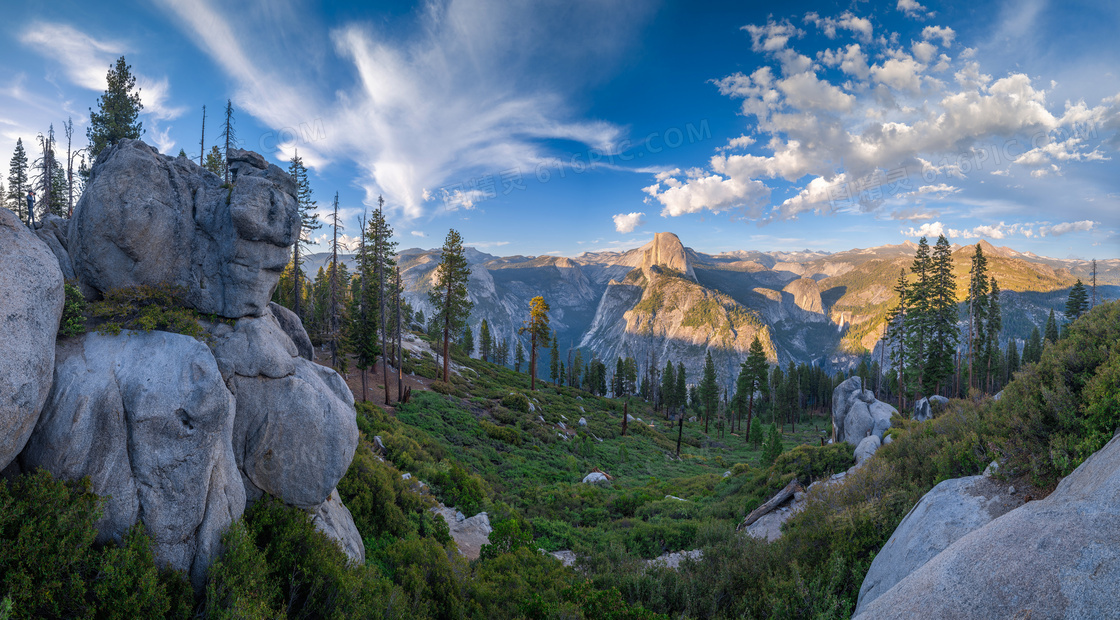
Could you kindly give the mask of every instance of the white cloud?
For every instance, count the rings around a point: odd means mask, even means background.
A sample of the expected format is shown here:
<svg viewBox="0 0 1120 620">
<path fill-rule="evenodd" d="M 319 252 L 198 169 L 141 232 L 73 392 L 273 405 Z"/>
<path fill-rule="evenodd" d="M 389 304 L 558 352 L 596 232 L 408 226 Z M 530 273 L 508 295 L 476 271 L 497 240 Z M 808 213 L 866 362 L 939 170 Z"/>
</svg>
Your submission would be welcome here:
<svg viewBox="0 0 1120 620">
<path fill-rule="evenodd" d="M 828 38 L 836 38 L 838 28 L 848 30 L 864 41 L 870 41 L 873 33 L 873 26 L 868 18 L 857 17 L 851 11 L 846 11 L 838 18 L 821 17 L 815 12 L 807 13 L 804 19 L 805 23 L 811 23 L 817 26 Z"/>
<path fill-rule="evenodd" d="M 804 32 L 793 26 L 787 19 L 780 22 L 769 21 L 765 26 L 749 25 L 743 26 L 742 29 L 748 32 L 752 39 L 752 50 L 757 51 L 774 52 L 780 50 L 786 46 L 790 38 L 801 36 Z"/>
<path fill-rule="evenodd" d="M 927 64 L 931 62 L 937 50 L 937 46 L 927 41 L 921 41 L 917 42 L 913 42 L 911 48 L 914 57 L 921 62 Z"/>
<path fill-rule="evenodd" d="M 929 194 L 946 195 L 956 193 L 961 191 L 960 188 L 941 183 L 942 184 L 920 186 L 918 190 L 918 194 Z"/>
<path fill-rule="evenodd" d="M 1040 234 L 1043 236 L 1058 236 L 1072 232 L 1086 232 L 1092 230 L 1099 225 L 1099 222 L 1087 220 L 1072 222 L 1065 222 L 1054 225 L 1040 227 Z"/>
<path fill-rule="evenodd" d="M 922 19 L 935 16 L 935 13 L 927 11 L 927 8 L 915 0 L 898 0 L 896 7 L 898 11 L 905 13 L 909 17 L 917 19 Z"/>
<path fill-rule="evenodd" d="M 209 0 L 160 0 L 160 4 L 235 84 L 234 103 L 269 128 L 295 127 L 321 120 L 324 137 L 299 146 L 300 154 L 327 163 L 340 158 L 359 165 L 368 204 L 381 194 L 409 220 L 430 212 L 425 195 L 442 198 L 435 188 L 445 188 L 453 198 L 464 198 L 448 206 L 465 209 L 479 201 L 467 189 L 457 190 L 447 185 L 491 175 L 497 184 L 500 172 L 520 170 L 525 184 L 539 164 L 550 157 L 546 141 L 558 138 L 605 150 L 618 143 L 624 132 L 612 123 L 576 118 L 566 102 L 570 92 L 609 70 L 610 58 L 620 58 L 648 13 L 648 8 L 583 0 L 549 7 L 513 5 L 487 0 L 427 3 L 418 13 L 419 24 L 406 35 L 388 36 L 372 23 L 342 23 L 330 31 L 293 7 L 277 8 L 270 22 L 258 24 L 242 19 L 232 6 Z M 356 81 L 340 85 L 323 83 L 321 63 L 347 64 Z M 568 26 L 563 37 L 540 36 L 561 14 Z M 292 34 L 279 45 L 273 35 L 276 30 Z"/>
<path fill-rule="evenodd" d="M 902 57 L 889 59 L 880 64 L 874 65 L 871 69 L 871 73 L 875 81 L 879 82 L 896 90 L 903 91 L 916 95 L 920 92 L 921 74 L 925 67 L 909 56 L 903 55 Z"/>
<path fill-rule="evenodd" d="M 20 36 L 20 42 L 30 49 L 58 63 L 69 81 L 88 90 L 103 92 L 107 87 L 106 76 L 118 58 L 131 50 L 121 42 L 96 39 L 67 24 L 44 22 L 35 22 L 24 29 Z M 169 83 L 166 77 L 155 79 L 133 70 L 139 90 L 144 113 L 159 119 L 170 120 L 181 116 L 187 109 L 181 106 L 172 106 L 168 103 Z M 163 137 L 166 143 L 166 129 Z"/>
<path fill-rule="evenodd" d="M 740 136 L 729 140 L 726 146 L 720 147 L 716 150 L 721 151 L 733 150 L 745 148 L 755 143 L 755 139 L 749 136 L 741 135 Z M 662 178 L 660 174 L 658 176 L 659 180 L 663 180 L 673 175 L 671 174 Z M 679 168 L 673 172 L 679 173 Z"/>
<path fill-rule="evenodd" d="M 637 227 L 645 224 L 643 217 L 646 214 L 642 212 L 633 212 L 626 214 L 617 214 L 612 216 L 616 231 L 623 234 L 627 234 L 631 232 Z"/>
<path fill-rule="evenodd" d="M 427 234 L 421 231 L 414 230 L 409 232 L 411 235 L 416 237 L 425 238 L 427 237 Z"/>
<path fill-rule="evenodd" d="M 945 226 L 939 221 L 934 222 L 926 222 L 916 229 L 912 227 L 900 232 L 907 237 L 937 237 L 945 234 Z"/>
<path fill-rule="evenodd" d="M 951 46 L 955 37 L 955 32 L 952 28 L 939 26 L 928 26 L 923 29 L 922 34 L 923 39 L 928 41 L 935 38 L 940 39 L 942 45 L 946 47 Z"/>
<path fill-rule="evenodd" d="M 489 242 L 463 242 L 464 247 L 484 248 L 501 247 L 511 244 L 509 241 L 491 241 Z"/>
</svg>

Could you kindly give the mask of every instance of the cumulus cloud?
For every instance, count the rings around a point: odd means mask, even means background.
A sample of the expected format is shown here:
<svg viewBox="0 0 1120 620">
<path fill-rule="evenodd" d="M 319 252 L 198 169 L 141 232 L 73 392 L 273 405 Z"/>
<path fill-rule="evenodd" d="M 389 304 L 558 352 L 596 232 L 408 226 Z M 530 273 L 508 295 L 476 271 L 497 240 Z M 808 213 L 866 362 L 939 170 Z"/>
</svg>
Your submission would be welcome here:
<svg viewBox="0 0 1120 620">
<path fill-rule="evenodd" d="M 647 203 L 659 203 L 662 216 L 738 211 L 763 222 L 854 208 L 870 212 L 905 196 L 939 198 L 966 194 L 977 183 L 969 179 L 977 172 L 1021 167 L 1038 176 L 1064 174 L 1062 166 L 1108 160 L 1108 152 L 1094 128 L 1120 128 L 1120 96 L 1105 99 L 1097 106 L 1068 101 L 1062 109 L 1048 99 L 1046 88 L 1024 73 L 1013 72 L 996 78 L 985 72 L 969 47 L 956 60 L 938 50 L 956 43 L 953 29 L 936 25 L 923 27 L 908 49 L 899 46 L 897 33 L 881 34 L 870 42 L 844 42 L 816 53 L 816 63 L 794 67 L 789 58 L 802 56 L 795 47 L 800 31 L 787 21 L 770 20 L 765 25 L 747 26 L 753 48 L 769 61 L 749 73 L 735 73 L 713 81 L 721 94 L 741 101 L 739 112 L 752 121 L 752 153 L 738 153 L 727 147 L 718 147 L 705 168 L 662 172 L 654 184 L 644 187 Z M 862 38 L 861 31 L 840 28 L 847 11 L 838 18 L 809 13 L 804 23 L 817 25 L 826 36 Z M 903 190 L 887 195 L 888 182 L 866 180 L 892 177 Z M 902 2 L 899 10 L 925 11 L 917 2 Z M 930 72 L 953 72 L 954 82 L 933 78 Z M 784 198 L 779 202 L 769 200 L 779 190 Z M 821 68 L 840 68 L 841 76 Z"/>
<path fill-rule="evenodd" d="M 847 10 L 837 18 L 822 17 L 816 12 L 807 13 L 803 21 L 816 25 L 828 38 L 836 38 L 838 29 L 849 30 L 863 40 L 868 41 L 872 40 L 873 26 L 869 19 L 857 16 Z"/>
<path fill-rule="evenodd" d="M 945 227 L 940 221 L 934 222 L 926 222 L 916 229 L 912 227 L 902 231 L 902 235 L 909 237 L 937 237 L 945 234 Z"/>
<path fill-rule="evenodd" d="M 1072 222 L 1065 222 L 1054 225 L 1042 226 L 1039 233 L 1043 236 L 1058 236 L 1072 232 L 1086 232 L 1092 230 L 1099 225 L 1099 222 L 1087 220 Z"/>
<path fill-rule="evenodd" d="M 965 239 L 989 239 L 1002 240 L 1015 235 L 1031 238 L 1038 236 L 1058 236 L 1073 232 L 1088 232 L 1099 226 L 1100 223 L 1092 220 L 1056 223 L 1055 225 L 1048 222 L 1022 222 L 1009 224 L 1002 221 L 996 224 L 986 224 L 973 227 L 960 229 L 947 227 L 939 221 L 927 222 L 916 228 L 910 228 L 901 231 L 903 235 L 910 237 L 945 235 L 950 238 Z"/>
<path fill-rule="evenodd" d="M 917 19 L 921 19 L 933 17 L 936 13 L 928 11 L 926 7 L 921 4 L 916 0 L 898 0 L 896 7 L 898 11 L 902 12 L 909 17 Z"/>
<path fill-rule="evenodd" d="M 612 216 L 616 231 L 623 234 L 627 234 L 631 232 L 637 227 L 645 224 L 643 217 L 646 214 L 642 212 L 633 212 L 629 213 L 617 214 Z"/>
</svg>

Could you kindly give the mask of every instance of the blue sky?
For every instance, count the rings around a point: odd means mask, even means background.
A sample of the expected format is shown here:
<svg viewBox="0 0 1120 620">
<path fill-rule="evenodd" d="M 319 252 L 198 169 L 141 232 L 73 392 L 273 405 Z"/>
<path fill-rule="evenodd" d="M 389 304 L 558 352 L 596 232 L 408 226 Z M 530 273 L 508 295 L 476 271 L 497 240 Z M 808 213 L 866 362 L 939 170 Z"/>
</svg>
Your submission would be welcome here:
<svg viewBox="0 0 1120 620">
<path fill-rule="evenodd" d="M 219 112 L 227 97 L 234 101 L 240 143 L 283 166 L 296 149 L 312 169 L 312 186 L 324 212 L 337 190 L 348 234 L 357 234 L 356 216 L 384 195 L 402 247 L 437 247 L 451 226 L 479 249 L 503 256 L 629 249 L 668 229 L 698 251 L 807 249 L 835 251 L 893 243 L 943 232 L 960 244 L 982 239 L 1053 257 L 1120 257 L 1120 43 L 1120 6 L 1112 2 L 883 2 L 766 4 L 579 0 L 527 3 L 489 1 L 305 3 L 162 0 L 142 4 L 61 1 L 4 6 L 0 58 L 0 154 L 6 163 L 18 136 L 29 146 L 36 134 L 73 117 L 80 143 L 110 62 L 124 53 L 143 87 L 145 139 L 169 154 L 199 152 L 201 107 L 208 106 L 207 147 L 217 139 Z"/>
</svg>

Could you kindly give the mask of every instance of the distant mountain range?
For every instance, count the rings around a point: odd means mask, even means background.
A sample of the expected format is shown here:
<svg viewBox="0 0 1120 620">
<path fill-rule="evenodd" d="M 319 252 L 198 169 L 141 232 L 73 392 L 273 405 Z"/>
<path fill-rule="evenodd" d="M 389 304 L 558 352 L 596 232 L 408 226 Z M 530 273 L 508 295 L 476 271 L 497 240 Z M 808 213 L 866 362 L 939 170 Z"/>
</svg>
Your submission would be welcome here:
<svg viewBox="0 0 1120 620">
<path fill-rule="evenodd" d="M 685 247 L 676 235 L 665 231 L 644 246 L 624 252 L 584 253 L 576 257 L 528 256 L 497 257 L 468 247 L 467 255 L 472 271 L 469 292 L 475 306 L 469 323 L 477 338 L 479 324 L 486 318 L 494 334 L 513 343 L 533 296 L 542 295 L 549 303 L 562 357 L 576 347 L 610 362 L 618 356 L 634 357 L 642 370 L 652 363 L 662 368 L 667 360 L 684 362 L 691 378 L 699 376 L 706 352 L 711 351 L 723 386 L 733 383 L 753 338 L 758 335 L 773 362 L 812 362 L 832 369 L 846 368 L 877 347 L 888 309 L 898 302 L 892 288 L 901 270 L 908 270 L 918 245 L 911 242 L 833 253 L 815 251 L 765 252 L 743 250 L 710 255 Z M 1089 283 L 1091 265 L 1083 260 L 1049 258 L 979 242 L 1003 291 L 1004 327 L 1002 338 L 1026 339 L 1034 325 L 1041 328 L 1052 308 L 1061 316 L 1068 290 L 1078 278 Z M 427 299 L 440 251 L 412 248 L 399 253 L 406 296 L 413 307 L 431 316 Z M 1097 260 L 1097 298 L 1120 298 L 1120 259 Z M 962 302 L 974 245 L 953 247 L 954 270 L 958 279 L 958 297 Z M 330 257 L 322 253 L 309 256 L 305 270 L 313 275 Z M 342 257 L 353 270 L 353 255 Z"/>
</svg>

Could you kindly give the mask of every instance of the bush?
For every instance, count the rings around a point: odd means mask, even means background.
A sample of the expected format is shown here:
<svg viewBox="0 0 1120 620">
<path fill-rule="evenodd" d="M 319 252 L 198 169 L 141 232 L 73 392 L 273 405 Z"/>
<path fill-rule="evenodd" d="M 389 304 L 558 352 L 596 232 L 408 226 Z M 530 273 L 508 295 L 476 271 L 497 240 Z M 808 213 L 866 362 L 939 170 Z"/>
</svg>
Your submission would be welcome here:
<svg viewBox="0 0 1120 620">
<path fill-rule="evenodd" d="M 90 305 L 91 315 L 105 322 L 99 329 L 99 333 L 114 334 L 123 329 L 132 329 L 146 332 L 157 330 L 187 335 L 206 342 L 210 337 L 200 322 L 203 318 L 227 321 L 216 316 L 205 317 L 187 305 L 185 300 L 186 292 L 183 288 L 166 285 L 138 285 L 113 290 L 106 293 L 103 299 Z"/>
<path fill-rule="evenodd" d="M 484 432 L 490 437 L 508 444 L 516 446 L 521 445 L 522 441 L 520 432 L 513 428 L 497 426 L 482 419 L 480 425 Z"/>
<path fill-rule="evenodd" d="M 74 283 L 67 281 L 64 285 L 64 305 L 58 332 L 58 337 L 73 337 L 86 332 L 84 314 L 87 304 L 79 288 Z"/>
<path fill-rule="evenodd" d="M 525 394 L 512 392 L 503 397 L 501 403 L 506 408 L 524 413 L 528 413 L 530 410 L 530 403 L 529 399 Z"/>
<path fill-rule="evenodd" d="M 782 441 L 782 436 L 775 424 L 771 424 L 765 440 L 762 446 L 762 452 L 761 459 L 762 463 L 768 465 L 774 463 L 783 450 Z"/>
</svg>

